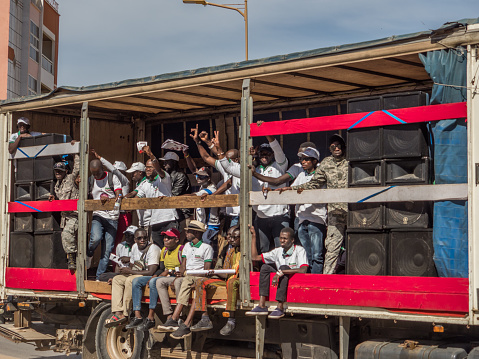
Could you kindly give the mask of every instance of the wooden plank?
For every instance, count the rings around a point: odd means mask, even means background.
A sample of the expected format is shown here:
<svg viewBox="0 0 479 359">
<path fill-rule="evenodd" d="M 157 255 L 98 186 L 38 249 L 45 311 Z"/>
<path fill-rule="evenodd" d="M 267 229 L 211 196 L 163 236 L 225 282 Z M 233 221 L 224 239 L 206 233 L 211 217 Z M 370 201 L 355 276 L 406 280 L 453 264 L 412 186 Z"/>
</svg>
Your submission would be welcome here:
<svg viewBox="0 0 479 359">
<path fill-rule="evenodd" d="M 293 134 L 323 131 L 331 131 L 335 130 L 376 126 L 396 125 L 402 123 L 383 111 L 375 111 L 371 113 L 359 113 L 288 120 L 284 121 L 277 121 L 265 122 L 260 125 L 255 123 L 250 125 L 251 137 L 259 136 Z M 406 123 L 427 122 L 455 118 L 463 118 L 467 116 L 467 111 L 466 102 L 415 107 L 409 108 L 389 110 L 388 112 Z"/>
<path fill-rule="evenodd" d="M 338 189 L 328 189 L 306 190 L 299 194 L 293 190 L 280 193 L 275 191 L 269 192 L 265 200 L 263 192 L 251 192 L 250 197 L 250 205 L 286 204 L 321 203 L 337 203 L 342 202 L 349 203 L 368 202 L 368 203 L 377 202 L 427 201 L 452 200 L 467 200 L 468 196 L 468 189 L 467 184 L 442 184 L 440 185 L 415 185 L 401 186 L 379 187 L 369 187 Z"/>
<path fill-rule="evenodd" d="M 296 303 L 383 308 L 394 310 L 431 311 L 438 313 L 468 313 L 468 278 L 442 278 L 370 276 L 333 275 L 297 274 L 290 278 L 287 296 L 287 302 Z M 259 300 L 259 273 L 250 273 L 251 285 L 251 297 L 255 300 Z M 272 287 L 270 291 L 270 300 L 276 296 L 276 288 Z M 441 292 L 441 284 L 444 284 L 444 290 Z"/>
<path fill-rule="evenodd" d="M 0 325 L 0 332 L 6 336 L 10 338 L 14 337 L 18 340 L 23 342 L 27 342 L 43 340 L 55 340 L 55 337 L 51 335 L 41 333 L 32 328 L 17 328 L 11 323 L 8 323 Z"/>
<path fill-rule="evenodd" d="M 78 200 L 56 200 L 52 201 L 24 201 L 8 202 L 8 213 L 17 213 L 40 212 L 47 212 L 70 211 L 76 211 L 77 209 Z"/>
<path fill-rule="evenodd" d="M 102 294 L 106 294 L 111 295 L 111 286 L 106 282 L 99 282 L 95 281 L 85 280 L 85 291 L 91 293 Z M 215 287 L 207 289 L 207 299 L 216 300 L 226 300 L 227 295 L 226 291 L 226 287 Z M 144 288 L 143 297 L 149 297 L 150 291 L 149 293 L 149 288 Z M 170 298 L 176 298 L 175 294 L 170 287 L 168 289 Z"/>
<path fill-rule="evenodd" d="M 63 143 L 44 145 L 35 146 L 27 147 L 19 147 L 15 154 L 14 159 L 31 158 L 50 156 L 68 154 L 74 154 L 79 153 L 80 144 L 81 143 L 77 142 L 72 145 L 71 143 Z"/>
<path fill-rule="evenodd" d="M 69 270 L 65 269 L 26 268 L 19 268 L 7 267 L 6 270 L 5 287 L 10 288 L 25 289 L 45 291 L 65 291 L 69 292 L 76 291 L 76 275 Z"/>
<path fill-rule="evenodd" d="M 238 195 L 219 195 L 215 196 L 209 196 L 203 201 L 200 197 L 196 196 L 159 197 L 157 198 L 126 198 L 122 200 L 121 207 L 122 210 L 150 209 L 173 208 L 200 208 L 223 207 L 231 207 L 238 206 Z M 85 211 L 109 210 L 113 210 L 115 200 L 111 199 L 103 205 L 100 200 L 85 200 Z"/>
</svg>

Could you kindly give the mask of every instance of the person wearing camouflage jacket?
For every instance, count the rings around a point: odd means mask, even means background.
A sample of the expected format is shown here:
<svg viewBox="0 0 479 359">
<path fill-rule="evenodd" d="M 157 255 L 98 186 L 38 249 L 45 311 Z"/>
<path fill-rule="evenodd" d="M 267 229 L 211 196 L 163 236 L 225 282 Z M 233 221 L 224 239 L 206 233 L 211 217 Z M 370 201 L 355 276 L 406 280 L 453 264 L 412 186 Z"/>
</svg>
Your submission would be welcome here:
<svg viewBox="0 0 479 359">
<path fill-rule="evenodd" d="M 291 189 L 300 191 L 304 190 L 319 189 L 325 184 L 327 189 L 347 188 L 348 180 L 348 162 L 345 157 L 345 143 L 342 137 L 338 135 L 333 135 L 329 141 L 332 155 L 323 159 L 310 181 L 298 186 L 292 186 Z M 323 274 L 333 274 L 335 270 L 343 241 L 347 221 L 348 203 L 329 203 L 327 207 L 328 211 L 328 223 L 325 244 L 326 251 L 324 263 Z"/>
<path fill-rule="evenodd" d="M 79 188 L 76 182 L 79 174 L 80 159 L 77 153 L 74 159 L 74 164 L 72 173 L 68 174 L 66 166 L 64 162 L 58 162 L 53 167 L 57 181 L 54 188 L 55 196 L 50 196 L 50 200 L 57 199 L 62 200 L 79 199 Z M 61 222 L 62 234 L 61 234 L 63 249 L 67 255 L 68 269 L 75 270 L 76 268 L 77 237 L 78 225 L 78 211 L 61 211 Z"/>
</svg>

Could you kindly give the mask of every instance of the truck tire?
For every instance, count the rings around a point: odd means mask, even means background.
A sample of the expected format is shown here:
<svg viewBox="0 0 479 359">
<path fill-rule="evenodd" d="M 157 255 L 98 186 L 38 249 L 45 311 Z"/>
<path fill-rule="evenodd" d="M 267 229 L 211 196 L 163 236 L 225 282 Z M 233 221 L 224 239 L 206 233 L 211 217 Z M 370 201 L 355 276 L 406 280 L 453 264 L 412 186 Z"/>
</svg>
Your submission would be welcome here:
<svg viewBox="0 0 479 359">
<path fill-rule="evenodd" d="M 99 319 L 96 331 L 96 338 L 95 342 L 96 352 L 98 359 L 147 359 L 147 349 L 148 333 L 134 329 L 126 330 L 124 325 L 110 328 L 105 328 L 104 323 L 111 315 L 111 306 L 109 308 L 103 311 Z"/>
</svg>

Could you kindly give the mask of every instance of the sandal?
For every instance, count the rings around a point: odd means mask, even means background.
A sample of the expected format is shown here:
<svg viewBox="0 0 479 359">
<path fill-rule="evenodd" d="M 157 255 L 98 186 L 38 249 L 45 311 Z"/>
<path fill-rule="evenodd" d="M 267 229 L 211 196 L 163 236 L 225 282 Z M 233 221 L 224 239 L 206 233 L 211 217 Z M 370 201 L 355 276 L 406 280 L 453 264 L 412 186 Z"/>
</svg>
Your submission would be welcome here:
<svg viewBox="0 0 479 359">
<path fill-rule="evenodd" d="M 115 314 L 113 314 L 110 318 L 105 321 L 105 328 L 109 328 L 113 327 L 118 326 L 126 322 L 129 319 L 126 317 L 120 318 Z"/>
</svg>

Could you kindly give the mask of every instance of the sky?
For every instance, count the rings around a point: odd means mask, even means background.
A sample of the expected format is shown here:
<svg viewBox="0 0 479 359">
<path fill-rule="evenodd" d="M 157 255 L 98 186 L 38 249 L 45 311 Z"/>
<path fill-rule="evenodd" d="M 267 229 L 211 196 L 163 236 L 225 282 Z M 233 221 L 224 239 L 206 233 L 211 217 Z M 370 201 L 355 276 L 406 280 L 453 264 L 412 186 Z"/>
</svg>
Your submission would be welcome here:
<svg viewBox="0 0 479 359">
<path fill-rule="evenodd" d="M 60 22 L 58 76 L 58 86 L 85 86 L 113 82 L 241 61 L 245 60 L 244 35 L 244 21 L 240 14 L 231 10 L 193 4 L 183 4 L 182 0 L 56 0 L 59 4 Z M 479 0 L 473 0 L 328 0 L 248 0 L 249 24 L 249 60 L 301 51 L 378 39 L 386 37 L 436 29 L 444 23 L 461 19 L 479 17 Z M 216 3 L 225 4 L 235 2 L 230 0 L 217 0 Z"/>
</svg>

